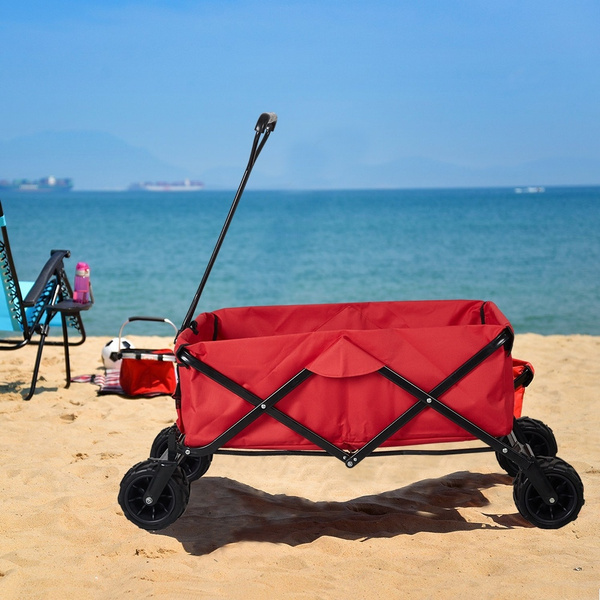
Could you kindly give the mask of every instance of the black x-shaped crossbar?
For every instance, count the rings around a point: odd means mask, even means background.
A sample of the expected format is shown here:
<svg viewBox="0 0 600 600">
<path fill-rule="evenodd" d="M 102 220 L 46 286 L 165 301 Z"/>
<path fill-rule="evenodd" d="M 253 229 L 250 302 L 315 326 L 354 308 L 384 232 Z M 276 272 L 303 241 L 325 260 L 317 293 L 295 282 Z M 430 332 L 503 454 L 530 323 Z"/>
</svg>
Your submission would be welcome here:
<svg viewBox="0 0 600 600">
<path fill-rule="evenodd" d="M 513 337 L 510 329 L 506 329 L 429 392 L 425 391 L 387 366 L 382 367 L 378 371 L 381 375 L 413 396 L 417 400 L 413 405 L 358 450 L 350 451 L 341 449 L 298 421 L 278 409 L 276 404 L 315 374 L 306 368 L 300 371 L 277 390 L 266 398 L 261 398 L 227 376 L 195 357 L 183 346 L 179 349 L 177 358 L 180 366 L 192 368 L 205 375 L 245 401 L 249 403 L 252 407 L 246 414 L 210 443 L 202 447 L 192 448 L 185 446 L 186 455 L 199 456 L 217 453 L 230 440 L 263 415 L 268 415 L 320 448 L 326 453 L 337 458 L 345 463 L 347 467 L 353 467 L 366 457 L 371 454 L 400 429 L 424 410 L 429 408 L 436 411 L 488 445 L 491 449 L 502 452 L 506 445 L 443 403 L 439 398 L 486 359 L 501 348 L 512 345 Z M 289 454 L 290 451 L 268 451 L 269 454 Z M 299 454 L 308 453 L 301 450 Z"/>
</svg>

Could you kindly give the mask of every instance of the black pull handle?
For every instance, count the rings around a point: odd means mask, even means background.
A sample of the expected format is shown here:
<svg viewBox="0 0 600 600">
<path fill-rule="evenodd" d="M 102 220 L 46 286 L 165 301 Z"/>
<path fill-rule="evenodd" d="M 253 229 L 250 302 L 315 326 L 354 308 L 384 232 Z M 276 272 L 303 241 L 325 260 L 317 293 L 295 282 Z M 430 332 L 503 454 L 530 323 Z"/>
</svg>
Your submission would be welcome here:
<svg viewBox="0 0 600 600">
<path fill-rule="evenodd" d="M 274 131 L 277 121 L 277 115 L 274 113 L 262 113 L 259 118 L 255 127 L 256 132 L 261 134 L 267 131 Z"/>
<path fill-rule="evenodd" d="M 222 244 L 238 205 L 253 167 L 267 140 L 277 123 L 277 115 L 274 113 L 262 113 L 258 119 L 255 129 L 253 144 L 247 166 L 227 216 L 224 224 L 196 293 L 189 308 L 178 335 L 191 324 L 197 306 Z"/>
</svg>

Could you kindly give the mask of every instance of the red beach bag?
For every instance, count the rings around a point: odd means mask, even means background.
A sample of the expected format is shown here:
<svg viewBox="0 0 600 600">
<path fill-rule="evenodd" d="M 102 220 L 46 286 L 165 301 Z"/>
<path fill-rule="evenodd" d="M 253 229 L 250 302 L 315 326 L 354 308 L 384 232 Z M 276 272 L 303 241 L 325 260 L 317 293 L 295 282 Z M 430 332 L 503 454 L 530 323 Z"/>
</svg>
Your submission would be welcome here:
<svg viewBox="0 0 600 600">
<path fill-rule="evenodd" d="M 175 393 L 177 382 L 175 363 L 175 357 L 171 349 L 148 350 L 135 348 L 129 348 L 120 350 L 118 357 L 122 359 L 120 370 L 120 385 L 126 395 L 131 396 L 142 396 L 171 395 Z M 122 326 L 119 333 L 119 347 L 120 347 L 124 329 L 127 324 L 133 321 L 145 321 L 167 323 L 177 332 L 177 328 L 168 318 L 140 316 L 129 318 Z"/>
<path fill-rule="evenodd" d="M 166 394 L 171 395 L 175 392 L 176 384 L 176 375 L 174 365 L 174 356 L 172 351 L 168 349 L 160 350 L 130 350 L 123 354 L 120 373 L 120 384 L 125 394 L 132 396 L 150 396 Z"/>
</svg>

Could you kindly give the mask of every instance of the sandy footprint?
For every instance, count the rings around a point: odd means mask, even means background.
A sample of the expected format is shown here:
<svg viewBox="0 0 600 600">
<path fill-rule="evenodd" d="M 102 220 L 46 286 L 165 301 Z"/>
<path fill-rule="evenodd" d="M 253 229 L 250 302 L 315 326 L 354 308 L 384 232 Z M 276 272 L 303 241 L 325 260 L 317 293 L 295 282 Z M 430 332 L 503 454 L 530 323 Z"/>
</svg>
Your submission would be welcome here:
<svg viewBox="0 0 600 600">
<path fill-rule="evenodd" d="M 60 419 L 68 423 L 74 422 L 78 417 L 79 416 L 75 413 L 67 413 L 60 415 Z"/>
</svg>

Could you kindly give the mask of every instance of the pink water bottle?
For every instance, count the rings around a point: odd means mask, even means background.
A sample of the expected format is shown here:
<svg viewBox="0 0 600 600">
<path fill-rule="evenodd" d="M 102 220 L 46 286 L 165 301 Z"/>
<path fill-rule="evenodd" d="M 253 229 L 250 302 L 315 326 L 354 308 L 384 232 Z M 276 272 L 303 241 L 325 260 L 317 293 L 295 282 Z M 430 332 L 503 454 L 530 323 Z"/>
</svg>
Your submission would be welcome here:
<svg viewBox="0 0 600 600">
<path fill-rule="evenodd" d="M 90 301 L 90 268 L 88 264 L 84 262 L 79 262 L 76 266 L 73 300 L 76 302 L 84 304 Z"/>
</svg>

